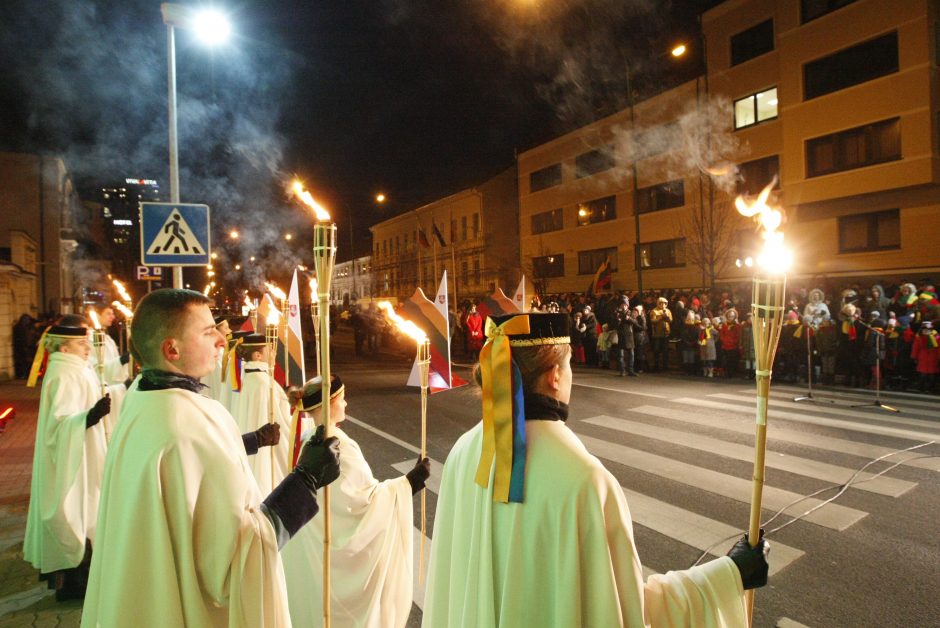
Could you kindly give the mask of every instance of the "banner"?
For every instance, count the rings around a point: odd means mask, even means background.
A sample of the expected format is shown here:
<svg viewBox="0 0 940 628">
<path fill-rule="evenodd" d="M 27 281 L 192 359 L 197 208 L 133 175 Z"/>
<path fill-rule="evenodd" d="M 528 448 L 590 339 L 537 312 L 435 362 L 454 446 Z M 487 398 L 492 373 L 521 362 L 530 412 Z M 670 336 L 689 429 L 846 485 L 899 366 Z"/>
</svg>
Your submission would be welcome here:
<svg viewBox="0 0 940 628">
<path fill-rule="evenodd" d="M 447 278 L 445 270 L 434 302 L 427 299 L 419 287 L 411 297 L 402 303 L 401 316 L 413 322 L 427 334 L 430 342 L 431 363 L 429 373 L 429 385 L 432 393 L 464 385 L 467 383 L 452 373 L 450 350 L 450 326 L 448 316 Z M 416 360 L 408 379 L 407 386 L 420 386 L 420 376 Z"/>
</svg>

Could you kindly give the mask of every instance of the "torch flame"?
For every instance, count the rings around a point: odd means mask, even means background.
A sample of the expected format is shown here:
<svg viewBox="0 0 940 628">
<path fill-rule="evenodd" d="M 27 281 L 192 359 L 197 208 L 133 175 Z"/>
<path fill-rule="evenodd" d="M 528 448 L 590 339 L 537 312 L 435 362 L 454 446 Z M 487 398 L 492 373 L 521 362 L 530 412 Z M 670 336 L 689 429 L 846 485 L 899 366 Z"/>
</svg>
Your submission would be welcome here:
<svg viewBox="0 0 940 628">
<path fill-rule="evenodd" d="M 755 201 L 750 204 L 740 196 L 736 198 L 735 205 L 739 213 L 746 217 L 754 218 L 762 230 L 761 235 L 764 241 L 763 249 L 758 255 L 756 260 L 759 266 L 772 273 L 784 273 L 792 263 L 792 253 L 783 245 L 784 234 L 778 230 L 783 221 L 783 215 L 781 211 L 767 205 L 767 200 L 776 182 L 776 176 L 760 193 Z"/>
<path fill-rule="evenodd" d="M 287 299 L 287 295 L 276 285 L 272 283 L 265 282 L 265 286 L 268 291 L 276 298 L 283 301 Z"/>
<path fill-rule="evenodd" d="M 256 307 L 247 294 L 246 294 L 244 299 L 244 303 L 246 307 L 248 307 L 250 311 L 252 311 L 256 309 Z"/>
<path fill-rule="evenodd" d="M 279 312 L 275 307 L 270 307 L 266 319 L 266 324 L 270 326 L 277 326 L 279 323 L 279 319 L 280 317 Z"/>
<path fill-rule="evenodd" d="M 89 309 L 88 314 L 93 324 L 94 329 L 99 330 L 101 329 L 100 321 L 96 312 L 94 309 Z"/>
<path fill-rule="evenodd" d="M 311 298 L 316 299 L 318 295 L 317 291 L 318 289 L 318 283 L 315 277 L 309 280 L 309 284 L 311 292 Z"/>
<path fill-rule="evenodd" d="M 427 334 L 412 322 L 401 317 L 395 312 L 390 302 L 386 301 L 378 302 L 378 307 L 383 310 L 401 332 L 407 335 L 418 342 L 423 342 L 427 340 Z"/>
<path fill-rule="evenodd" d="M 330 215 L 323 207 L 316 202 L 310 193 L 304 188 L 302 183 L 298 180 L 293 180 L 291 187 L 292 194 L 297 196 L 300 200 L 314 211 L 317 221 L 322 222 L 330 222 Z"/>
<path fill-rule="evenodd" d="M 117 279 L 113 279 L 113 284 L 117 290 L 122 301 L 129 303 L 133 301 L 132 300 L 129 294 L 126 290 L 124 285 Z"/>
<path fill-rule="evenodd" d="M 212 287 L 212 284 L 210 283 L 206 285 L 204 289 L 204 295 L 207 297 Z"/>
<path fill-rule="evenodd" d="M 133 311 L 129 308 L 119 301 L 116 300 L 112 302 L 112 306 L 113 306 L 122 313 L 127 320 L 133 317 Z"/>
</svg>

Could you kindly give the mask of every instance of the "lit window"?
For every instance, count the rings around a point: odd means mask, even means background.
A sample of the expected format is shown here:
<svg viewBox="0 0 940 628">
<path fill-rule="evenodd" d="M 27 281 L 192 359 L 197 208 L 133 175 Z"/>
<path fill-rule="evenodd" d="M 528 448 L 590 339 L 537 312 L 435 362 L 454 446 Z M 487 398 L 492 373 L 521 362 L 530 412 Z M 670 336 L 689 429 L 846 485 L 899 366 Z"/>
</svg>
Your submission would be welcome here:
<svg viewBox="0 0 940 628">
<path fill-rule="evenodd" d="M 776 118 L 778 114 L 778 108 L 777 87 L 773 88 L 747 96 L 734 102 L 734 119 L 735 129 L 741 129 L 762 122 Z"/>
</svg>

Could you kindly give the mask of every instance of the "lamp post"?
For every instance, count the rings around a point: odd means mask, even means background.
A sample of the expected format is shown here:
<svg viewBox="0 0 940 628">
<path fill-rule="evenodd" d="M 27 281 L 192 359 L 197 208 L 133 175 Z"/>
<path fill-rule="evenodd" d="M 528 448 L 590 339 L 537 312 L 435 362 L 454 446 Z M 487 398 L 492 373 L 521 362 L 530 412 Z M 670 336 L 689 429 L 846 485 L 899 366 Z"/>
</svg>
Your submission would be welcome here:
<svg viewBox="0 0 940 628">
<path fill-rule="evenodd" d="M 635 250 L 634 254 L 637 278 L 637 289 L 639 297 L 642 301 L 643 287 L 643 277 L 642 273 L 643 259 L 641 252 L 641 227 L 639 207 L 637 162 L 636 145 L 634 140 L 633 145 L 631 164 L 632 192 L 635 234 Z M 628 64 L 626 70 L 626 86 L 628 94 L 628 98 L 632 139 L 635 140 L 636 133 L 635 110 L 635 97 L 632 85 L 632 73 Z M 675 46 L 670 50 L 655 57 L 657 59 L 667 55 L 677 58 L 683 57 L 687 50 L 683 43 Z"/>
<path fill-rule="evenodd" d="M 168 97 L 169 168 L 170 192 L 170 203 L 180 203 L 177 122 L 176 73 L 175 27 L 195 30 L 202 40 L 210 44 L 220 43 L 228 37 L 230 26 L 225 16 L 215 11 L 198 11 L 186 6 L 170 3 L 162 3 L 161 8 L 163 20 L 167 27 Z M 183 274 L 181 266 L 173 266 L 173 288 L 183 288 Z"/>
</svg>

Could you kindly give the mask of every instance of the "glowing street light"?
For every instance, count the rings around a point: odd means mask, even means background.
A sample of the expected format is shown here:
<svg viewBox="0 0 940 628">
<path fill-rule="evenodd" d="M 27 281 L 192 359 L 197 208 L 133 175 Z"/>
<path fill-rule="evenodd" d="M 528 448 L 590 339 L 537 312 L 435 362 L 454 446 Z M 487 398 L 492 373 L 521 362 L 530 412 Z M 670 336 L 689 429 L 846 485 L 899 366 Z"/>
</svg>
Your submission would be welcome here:
<svg viewBox="0 0 940 628">
<path fill-rule="evenodd" d="M 292 240 L 292 234 L 288 232 L 284 236 L 285 240 L 289 241 Z"/>
<path fill-rule="evenodd" d="M 233 240 L 235 240 L 239 239 L 240 235 L 239 231 L 234 229 L 232 229 L 229 233 L 229 238 Z"/>
<path fill-rule="evenodd" d="M 217 44 L 229 36 L 230 30 L 227 19 L 216 11 L 198 11 L 190 7 L 171 3 L 162 3 L 160 9 L 167 28 L 168 90 L 170 202 L 176 204 L 180 203 L 177 121 L 175 27 L 194 30 L 202 40 L 211 45 Z M 173 266 L 173 286 L 180 289 L 183 285 L 183 274 L 181 266 Z"/>
<path fill-rule="evenodd" d="M 676 58 L 683 56 L 687 52 L 687 48 L 685 44 L 677 44 L 671 51 L 671 55 Z"/>
<path fill-rule="evenodd" d="M 375 201 L 379 203 L 384 203 L 386 200 L 386 196 L 384 193 L 380 193 L 375 196 Z"/>
<path fill-rule="evenodd" d="M 210 257 L 214 260 L 218 258 L 218 254 L 214 252 L 213 252 Z"/>
</svg>

